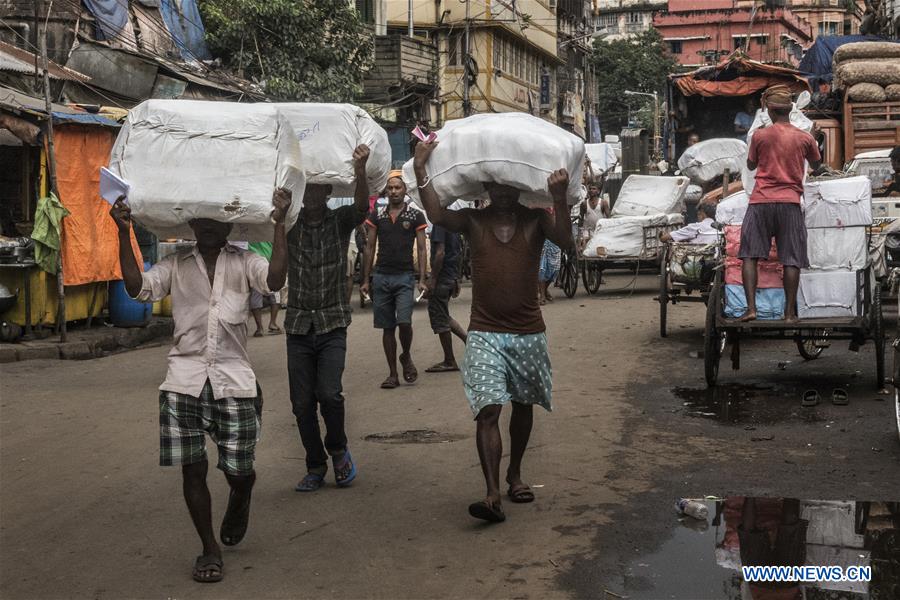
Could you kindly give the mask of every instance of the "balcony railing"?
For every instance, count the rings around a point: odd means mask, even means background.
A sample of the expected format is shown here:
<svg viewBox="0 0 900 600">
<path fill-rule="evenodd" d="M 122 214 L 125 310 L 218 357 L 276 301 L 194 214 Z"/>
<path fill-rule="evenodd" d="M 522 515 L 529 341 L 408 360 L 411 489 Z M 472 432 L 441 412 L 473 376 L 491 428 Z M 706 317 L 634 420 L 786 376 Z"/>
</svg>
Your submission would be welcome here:
<svg viewBox="0 0 900 600">
<path fill-rule="evenodd" d="M 433 43 L 401 35 L 375 36 L 375 66 L 364 78 L 364 91 L 366 97 L 382 97 L 398 88 L 429 87 L 436 85 L 437 49 Z"/>
</svg>

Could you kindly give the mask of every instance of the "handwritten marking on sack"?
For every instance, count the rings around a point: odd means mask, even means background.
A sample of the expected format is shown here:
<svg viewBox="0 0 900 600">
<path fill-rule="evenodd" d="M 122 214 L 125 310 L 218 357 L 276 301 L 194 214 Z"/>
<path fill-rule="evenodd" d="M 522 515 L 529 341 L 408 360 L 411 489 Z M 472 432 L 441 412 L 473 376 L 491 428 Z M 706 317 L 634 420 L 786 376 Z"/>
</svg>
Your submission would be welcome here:
<svg viewBox="0 0 900 600">
<path fill-rule="evenodd" d="M 301 141 L 307 137 L 319 131 L 320 131 L 320 122 L 318 121 L 313 125 L 305 129 L 301 130 L 297 132 L 298 139 Z"/>
<path fill-rule="evenodd" d="M 230 203 L 226 204 L 223 208 L 224 211 L 228 213 L 244 213 L 247 209 L 243 206 L 242 206 L 239 198 L 234 198 Z"/>
</svg>

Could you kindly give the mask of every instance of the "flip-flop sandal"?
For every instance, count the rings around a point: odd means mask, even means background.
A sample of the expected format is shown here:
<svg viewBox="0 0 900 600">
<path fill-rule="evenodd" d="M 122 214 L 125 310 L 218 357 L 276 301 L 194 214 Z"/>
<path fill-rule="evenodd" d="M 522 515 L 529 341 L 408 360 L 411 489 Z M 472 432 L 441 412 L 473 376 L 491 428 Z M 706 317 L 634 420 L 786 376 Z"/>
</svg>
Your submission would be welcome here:
<svg viewBox="0 0 900 600">
<path fill-rule="evenodd" d="M 271 328 L 270 326 L 268 329 L 268 333 L 271 335 L 278 335 L 283 333 L 283 330 L 279 327 Z"/>
<path fill-rule="evenodd" d="M 526 484 L 522 484 L 518 487 L 510 486 L 507 493 L 508 498 L 515 503 L 529 503 L 535 501 L 535 496 L 532 490 Z"/>
<path fill-rule="evenodd" d="M 393 389 L 399 387 L 399 381 L 393 377 L 389 377 L 379 386 L 383 389 Z"/>
<path fill-rule="evenodd" d="M 254 332 L 253 337 L 264 337 L 264 333 L 261 331 L 259 330 Z"/>
<path fill-rule="evenodd" d="M 845 406 L 849 404 L 848 392 L 841 388 L 837 388 L 833 390 L 832 399 L 832 404 L 839 406 Z"/>
<path fill-rule="evenodd" d="M 192 574 L 194 581 L 201 583 L 214 583 L 223 580 L 223 560 L 213 555 L 203 555 L 196 558 Z M 210 575 L 204 577 L 202 573 L 210 573 Z"/>
<path fill-rule="evenodd" d="M 242 541 L 246 533 L 248 527 L 250 512 L 250 495 L 248 494 L 246 505 L 240 512 L 232 513 L 232 503 L 234 499 L 234 492 L 230 491 L 228 506 L 220 528 L 220 537 L 223 544 L 227 546 L 232 546 L 236 545 Z"/>
<path fill-rule="evenodd" d="M 401 355 L 400 360 L 403 370 L 403 378 L 408 383 L 414 383 L 418 377 L 418 372 L 410 356 L 408 355 Z"/>
<path fill-rule="evenodd" d="M 439 363 L 430 367 L 425 370 L 426 373 L 434 373 L 451 372 L 455 372 L 460 370 L 458 366 L 454 366 L 443 363 Z"/>
<path fill-rule="evenodd" d="M 818 405 L 820 401 L 820 397 L 817 390 L 806 390 L 803 395 L 801 405 L 804 407 L 813 407 Z"/>
<path fill-rule="evenodd" d="M 480 501 L 469 505 L 468 509 L 469 513 L 472 517 L 494 523 L 499 523 L 505 521 L 506 517 L 502 509 L 498 506 L 491 505 L 484 501 Z"/>
<path fill-rule="evenodd" d="M 357 468 L 348 449 L 342 457 L 341 465 L 338 464 L 334 458 L 332 460 L 335 473 L 335 480 L 338 487 L 346 487 L 350 485 L 357 476 Z M 346 463 L 349 463 L 349 471 L 345 471 L 346 467 Z"/>
<path fill-rule="evenodd" d="M 324 485 L 324 474 L 320 475 L 316 473 L 307 473 L 304 477 L 295 487 L 295 491 L 300 492 L 312 492 L 316 491 Z"/>
</svg>

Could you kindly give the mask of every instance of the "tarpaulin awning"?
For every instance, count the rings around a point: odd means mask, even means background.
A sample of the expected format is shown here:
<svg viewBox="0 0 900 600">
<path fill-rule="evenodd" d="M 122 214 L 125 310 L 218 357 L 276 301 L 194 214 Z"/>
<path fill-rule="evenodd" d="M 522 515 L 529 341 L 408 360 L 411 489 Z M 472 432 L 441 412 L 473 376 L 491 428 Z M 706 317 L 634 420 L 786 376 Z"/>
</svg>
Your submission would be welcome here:
<svg viewBox="0 0 900 600">
<path fill-rule="evenodd" d="M 167 30 L 170 32 L 184 60 L 189 62 L 196 61 L 209 60 L 211 56 L 205 42 L 205 31 L 196 0 L 160 0 L 160 11 Z"/>
<path fill-rule="evenodd" d="M 773 85 L 780 84 L 788 85 L 793 92 L 808 90 L 809 86 L 802 74 L 796 69 L 762 62 L 751 59 L 740 50 L 738 50 L 714 66 L 706 66 L 687 73 L 675 74 L 669 76 L 682 94 L 686 96 L 699 95 L 708 97 L 721 96 L 742 96 L 754 93 Z"/>
<path fill-rule="evenodd" d="M 55 143 L 57 170 L 57 182 L 61 202 L 71 213 L 63 221 L 63 239 L 62 256 L 64 281 L 65 285 L 77 285 L 95 282 L 121 279 L 118 252 L 118 237 L 117 226 L 109 215 L 110 206 L 99 194 L 99 168 L 107 165 L 116 134 L 111 128 L 68 124 L 55 128 Z M 142 265 L 140 250 L 132 231 L 131 239 L 133 251 Z"/>
<path fill-rule="evenodd" d="M 121 127 L 120 123 L 97 114 L 87 113 L 72 113 L 58 112 L 54 111 L 52 114 L 54 123 L 77 123 L 91 125 L 97 125 L 113 127 Z"/>
<path fill-rule="evenodd" d="M 847 35 L 843 36 L 821 36 L 817 38 L 798 65 L 798 69 L 805 75 L 810 78 L 810 83 L 816 87 L 821 80 L 827 82 L 832 80 L 833 56 L 837 48 L 848 43 L 871 41 L 890 42 L 898 42 L 898 40 L 892 40 L 878 36 L 870 35 Z"/>
</svg>

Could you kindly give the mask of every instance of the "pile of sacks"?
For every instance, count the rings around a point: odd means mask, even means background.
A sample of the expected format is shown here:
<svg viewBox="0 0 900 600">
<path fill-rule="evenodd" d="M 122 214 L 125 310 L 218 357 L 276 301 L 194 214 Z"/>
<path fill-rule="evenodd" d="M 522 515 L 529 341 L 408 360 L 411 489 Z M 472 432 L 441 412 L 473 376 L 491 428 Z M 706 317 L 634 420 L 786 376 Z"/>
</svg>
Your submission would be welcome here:
<svg viewBox="0 0 900 600">
<path fill-rule="evenodd" d="M 231 240 L 270 241 L 272 237 L 271 213 L 273 189 L 281 186 L 292 191 L 292 205 L 285 221 L 289 229 L 297 221 L 306 182 L 332 185 L 334 195 L 351 194 L 355 183 L 352 154 L 356 146 L 365 142 L 371 149 L 366 175 L 373 193 L 384 188 L 391 162 L 391 151 L 386 132 L 362 109 L 348 104 L 305 104 L 233 103 L 177 100 L 147 100 L 131 110 L 111 152 L 110 169 L 129 184 L 128 200 L 134 219 L 162 239 L 194 237 L 187 222 L 198 217 L 233 223 Z"/>
<path fill-rule="evenodd" d="M 746 295 L 743 288 L 742 267 L 742 260 L 738 258 L 743 220 L 749 203 L 747 192 L 741 191 L 723 200 L 717 208 L 716 218 L 718 222 L 725 224 L 724 231 L 726 242 L 725 273 L 725 316 L 729 318 L 737 318 L 743 315 L 747 309 Z M 783 286 L 783 266 L 778 262 L 776 245 L 773 241 L 768 258 L 758 262 L 758 268 L 756 301 L 758 319 L 769 320 L 784 318 L 785 296 Z"/>
<path fill-rule="evenodd" d="M 833 85 L 835 89 L 847 90 L 847 96 L 851 101 L 864 102 L 900 101 L 900 44 L 893 42 L 870 41 L 845 44 L 837 48 L 833 56 Z"/>
<path fill-rule="evenodd" d="M 799 318 L 852 317 L 859 315 L 858 297 L 868 259 L 866 227 L 872 224 L 871 195 L 871 181 L 865 176 L 838 179 L 808 180 L 804 187 L 805 210 L 810 268 L 802 271 L 798 296 L 798 314 Z"/>
<path fill-rule="evenodd" d="M 585 257 L 636 258 L 645 258 L 646 253 L 644 228 L 652 226 L 673 227 L 683 223 L 684 197 L 688 184 L 687 177 L 671 177 L 631 175 L 624 182 L 609 219 L 600 219 L 594 232 L 584 251 Z M 655 237 L 650 242 L 657 244 Z"/>
<path fill-rule="evenodd" d="M 692 184 L 701 188 L 711 183 L 727 170 L 733 175 L 741 172 L 745 164 L 748 148 L 747 144 L 741 140 L 733 138 L 715 138 L 699 142 L 687 148 L 678 160 L 678 167 L 681 173 L 689 178 Z"/>
</svg>

